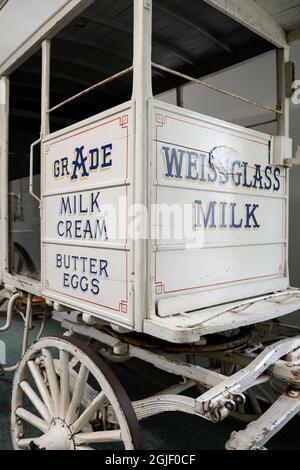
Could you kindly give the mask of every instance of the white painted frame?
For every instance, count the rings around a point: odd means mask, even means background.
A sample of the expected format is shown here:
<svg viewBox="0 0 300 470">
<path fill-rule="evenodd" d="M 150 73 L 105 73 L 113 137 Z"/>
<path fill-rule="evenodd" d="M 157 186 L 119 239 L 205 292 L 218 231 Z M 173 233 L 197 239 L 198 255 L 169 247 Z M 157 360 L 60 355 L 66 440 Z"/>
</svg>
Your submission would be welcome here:
<svg viewBox="0 0 300 470">
<path fill-rule="evenodd" d="M 253 0 L 206 0 L 204 1 L 212 6 L 262 37 L 279 48 L 284 48 L 288 46 L 286 33 L 280 25 L 260 6 Z"/>
<path fill-rule="evenodd" d="M 133 66 L 133 88 L 132 99 L 135 103 L 136 109 L 136 133 L 135 154 L 145 156 L 136 161 L 135 194 L 135 203 L 147 204 L 150 200 L 149 176 L 142 170 L 150 155 L 150 142 L 148 130 L 149 122 L 149 103 L 152 97 L 151 60 L 152 30 L 152 0 L 134 0 L 134 43 Z M 42 101 L 41 138 L 49 133 L 49 84 L 50 62 L 50 39 L 83 10 L 95 0 L 70 0 L 44 24 L 16 51 L 0 67 L 0 75 L 9 74 L 37 50 L 42 40 Z M 252 1 L 243 3 L 243 9 L 238 8 L 239 1 L 234 0 L 229 4 L 223 0 L 205 0 L 210 4 L 271 42 L 281 48 L 278 54 L 278 99 L 284 112 L 278 118 L 279 133 L 288 137 L 289 132 L 288 111 L 289 101 L 285 96 L 284 71 L 289 52 L 284 31 L 277 25 L 267 13 L 261 13 L 261 9 Z M 136 324 L 134 328 L 138 331 L 143 331 L 143 323 L 149 312 L 152 317 L 155 311 L 152 297 L 151 266 L 148 262 L 151 250 L 151 243 L 146 241 L 137 241 L 134 248 L 135 256 L 135 272 L 138 273 L 135 295 Z M 6 250 L 4 248 L 1 263 L 3 270 L 3 280 L 6 286 L 14 291 L 16 288 L 40 295 L 40 283 L 26 278 L 11 276 L 8 271 Z M 3 244 L 7 243 L 7 205 L 5 193 L 7 186 L 7 146 L 3 143 L 1 152 L 2 160 L 2 194 L 1 201 L 4 224 L 1 233 Z M 9 93 L 8 78 L 3 77 L 1 81 L 5 90 L 5 97 L 6 107 L 2 109 L 2 135 L 6 135 L 8 131 L 8 109 Z"/>
<path fill-rule="evenodd" d="M 96 0 L 68 0 L 66 4 L 65 4 L 40 27 L 13 53 L 0 65 L 0 76 L 10 74 L 38 50 L 43 40 L 52 38 L 72 20 L 91 4 Z"/>
</svg>

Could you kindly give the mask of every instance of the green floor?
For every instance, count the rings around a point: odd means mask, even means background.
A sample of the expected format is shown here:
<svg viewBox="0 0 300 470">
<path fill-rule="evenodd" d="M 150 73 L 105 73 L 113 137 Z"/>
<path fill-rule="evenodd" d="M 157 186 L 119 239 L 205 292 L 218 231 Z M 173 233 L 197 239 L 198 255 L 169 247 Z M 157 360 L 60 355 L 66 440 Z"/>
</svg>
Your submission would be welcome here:
<svg viewBox="0 0 300 470">
<path fill-rule="evenodd" d="M 145 446 L 147 449 L 168 450 L 194 450 L 199 449 L 214 450 L 223 449 L 232 431 L 239 429 L 239 425 L 231 420 L 225 420 L 222 424 L 214 425 L 193 416 L 177 413 L 169 413 L 151 418 L 142 423 Z M 157 392 L 161 389 L 174 383 L 174 377 L 160 371 L 149 365 L 136 360 L 131 360 L 125 364 L 112 366 L 123 384 L 132 400 L 139 399 Z M 0 377 L 0 450 L 11 449 L 9 428 L 10 412 L 10 403 L 12 383 L 12 374 Z M 268 448 L 277 449 L 300 449 L 299 433 L 300 425 L 300 418 L 296 417 L 269 443 Z M 7 356 L 11 364 L 17 361 L 20 350 L 21 339 L 23 323 L 19 320 L 15 319 L 13 327 L 9 332 L 1 334 L 1 338 L 6 342 L 7 350 Z M 62 333 L 59 324 L 52 320 L 48 320 L 44 335 L 56 335 Z M 32 338 L 39 328 L 39 321 L 35 321 Z M 0 324 L 4 324 L 2 318 Z"/>
</svg>

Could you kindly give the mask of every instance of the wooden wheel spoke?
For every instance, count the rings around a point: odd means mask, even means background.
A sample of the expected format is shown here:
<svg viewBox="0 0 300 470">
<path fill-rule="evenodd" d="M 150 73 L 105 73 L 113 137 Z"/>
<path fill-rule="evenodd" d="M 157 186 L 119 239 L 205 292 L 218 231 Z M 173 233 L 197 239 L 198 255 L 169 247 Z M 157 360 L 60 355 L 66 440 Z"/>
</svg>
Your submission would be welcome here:
<svg viewBox="0 0 300 470">
<path fill-rule="evenodd" d="M 106 398 L 105 394 L 102 391 L 88 406 L 77 420 L 71 427 L 71 431 L 75 434 L 82 430 L 83 428 L 90 420 L 97 411 L 101 405 L 105 402 Z"/>
<path fill-rule="evenodd" d="M 93 450 L 94 444 L 111 443 L 118 447 L 122 445 L 126 449 L 141 448 L 141 439 L 138 422 L 132 405 L 124 389 L 113 372 L 98 354 L 80 341 L 72 337 L 43 337 L 29 347 L 23 356 L 15 373 L 12 397 L 12 414 L 11 418 L 13 447 L 17 449 L 74 450 Z M 115 424 L 114 428 L 108 424 Z"/>
<path fill-rule="evenodd" d="M 85 433 L 81 433 L 77 434 L 73 437 L 75 442 L 76 446 L 83 444 L 99 443 L 112 442 L 118 442 L 122 441 L 121 430 L 114 430 L 110 431 L 105 431 Z"/>
<path fill-rule="evenodd" d="M 38 429 L 42 432 L 45 433 L 48 431 L 49 427 L 47 423 L 43 420 L 32 413 L 28 411 L 23 408 L 18 408 L 15 412 L 16 416 L 17 416 L 24 421 L 25 421 L 29 424 Z"/>
<path fill-rule="evenodd" d="M 37 443 L 39 438 L 27 438 L 25 439 L 21 439 L 18 441 L 18 445 L 20 449 L 24 450 L 28 450 L 30 449 L 30 445 L 32 442 Z"/>
<path fill-rule="evenodd" d="M 69 355 L 65 350 L 60 350 L 60 394 L 59 415 L 62 417 L 66 416 L 68 410 L 70 405 L 70 384 L 69 361 Z"/>
<path fill-rule="evenodd" d="M 59 412 L 60 397 L 60 393 L 57 375 L 55 369 L 52 355 L 49 349 L 48 349 L 43 348 L 42 351 L 44 357 L 46 373 L 47 375 L 49 386 L 51 396 L 54 406 L 56 414 L 57 417 Z"/>
<path fill-rule="evenodd" d="M 29 384 L 25 381 L 20 382 L 20 387 L 39 413 L 44 420 L 49 423 L 53 420 L 47 408 L 39 397 Z"/>
<path fill-rule="evenodd" d="M 75 450 L 84 451 L 90 451 L 94 449 L 89 446 L 83 445 L 81 446 L 75 446 Z"/>
<path fill-rule="evenodd" d="M 76 420 L 79 410 L 87 381 L 89 373 L 89 370 L 82 364 L 81 364 L 74 390 L 72 399 L 67 413 L 66 420 L 66 424 L 72 424 Z"/>
<path fill-rule="evenodd" d="M 44 381 L 44 379 L 37 364 L 32 360 L 27 362 L 27 364 L 33 378 L 40 394 L 45 404 L 52 416 L 56 415 L 55 414 L 54 404 L 46 385 Z"/>
</svg>

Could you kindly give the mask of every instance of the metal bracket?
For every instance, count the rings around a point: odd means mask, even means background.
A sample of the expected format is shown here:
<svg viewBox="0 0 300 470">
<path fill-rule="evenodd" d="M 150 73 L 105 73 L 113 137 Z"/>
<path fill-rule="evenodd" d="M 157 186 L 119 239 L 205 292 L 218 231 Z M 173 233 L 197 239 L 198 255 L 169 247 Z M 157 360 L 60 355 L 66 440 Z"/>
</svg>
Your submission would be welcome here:
<svg viewBox="0 0 300 470">
<path fill-rule="evenodd" d="M 293 166 L 300 166 L 300 146 L 297 146 L 296 154 L 294 158 L 285 159 L 284 162 L 285 165 L 288 166 L 292 167 Z"/>
<path fill-rule="evenodd" d="M 280 165 L 278 166 L 284 165 L 286 161 L 289 161 L 292 157 L 292 147 L 293 143 L 292 139 L 282 135 L 277 136 L 273 136 L 271 141 L 270 158 L 270 163 L 273 165 Z"/>
<path fill-rule="evenodd" d="M 296 77 L 295 67 L 295 63 L 291 61 L 287 62 L 286 61 L 285 68 L 286 81 L 285 79 L 286 85 L 286 98 L 292 98 L 294 91 L 294 84 Z"/>
<path fill-rule="evenodd" d="M 300 347 L 300 337 L 282 340 L 269 346 L 253 360 L 250 364 L 233 375 L 227 378 L 222 382 L 216 385 L 199 397 L 196 401 L 196 410 L 202 414 L 215 414 L 215 410 L 225 405 L 232 400 L 236 402 L 243 399 L 243 392 L 250 388 L 253 383 L 260 378 L 263 380 L 263 374 L 280 359 Z"/>
</svg>

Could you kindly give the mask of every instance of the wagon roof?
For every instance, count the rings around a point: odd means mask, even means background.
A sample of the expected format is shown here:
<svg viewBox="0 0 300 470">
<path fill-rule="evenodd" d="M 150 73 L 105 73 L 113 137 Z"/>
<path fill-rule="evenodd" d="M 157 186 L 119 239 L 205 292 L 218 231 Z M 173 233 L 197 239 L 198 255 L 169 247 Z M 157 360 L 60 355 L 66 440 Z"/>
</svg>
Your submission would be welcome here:
<svg viewBox="0 0 300 470">
<path fill-rule="evenodd" d="M 218 0 L 153 0 L 153 61 L 197 78 L 211 74 L 274 49 L 274 45 L 242 24 L 211 5 L 222 3 Z M 133 46 L 132 42 L 133 16 L 132 0 L 102 0 L 93 3 L 54 37 L 51 58 L 51 103 L 54 105 L 71 95 L 131 65 Z M 36 54 L 13 73 L 12 90 L 12 115 L 34 119 L 39 119 L 40 53 Z M 87 109 L 89 115 L 118 104 L 130 98 L 131 90 L 131 75 L 112 83 L 80 100 L 80 106 L 71 106 L 56 114 L 55 121 L 67 124 L 85 117 Z M 184 83 L 184 79 L 155 70 L 153 74 L 153 94 L 158 94 Z M 278 22 L 281 17 L 287 32 L 289 26 L 283 4 L 291 3 L 299 9 L 298 2 L 273 2 L 266 2 L 270 14 L 274 16 Z M 292 26 L 296 28 L 295 18 L 300 16 L 295 14 Z"/>
</svg>

